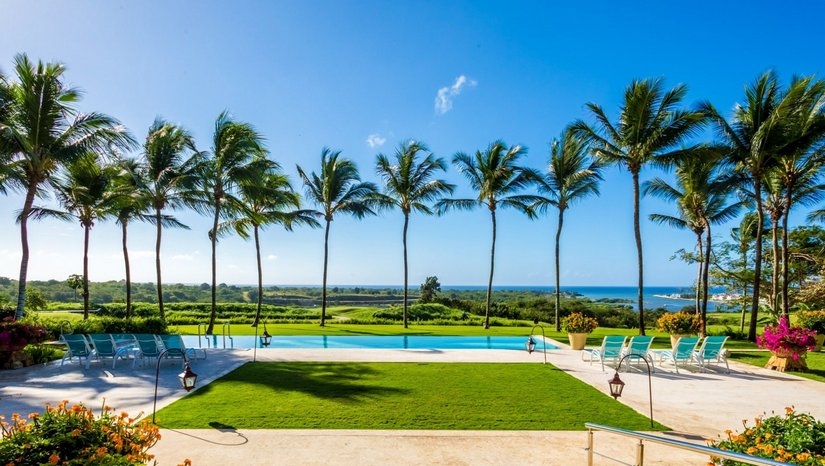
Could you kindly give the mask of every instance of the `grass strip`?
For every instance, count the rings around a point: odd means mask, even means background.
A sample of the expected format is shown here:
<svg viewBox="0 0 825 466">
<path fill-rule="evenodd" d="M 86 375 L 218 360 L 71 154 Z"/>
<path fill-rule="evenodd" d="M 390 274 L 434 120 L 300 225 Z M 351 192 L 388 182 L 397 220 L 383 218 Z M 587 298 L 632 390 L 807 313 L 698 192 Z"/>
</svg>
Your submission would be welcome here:
<svg viewBox="0 0 825 466">
<path fill-rule="evenodd" d="M 315 363 L 300 362 L 260 363 L 247 364 L 158 412 L 158 423 L 166 428 L 312 429 L 515 430 L 584 430 L 584 422 L 593 422 L 633 430 L 651 430 L 648 418 L 551 365 L 479 363 Z M 657 423 L 656 428 L 663 431 L 666 427 Z"/>
</svg>

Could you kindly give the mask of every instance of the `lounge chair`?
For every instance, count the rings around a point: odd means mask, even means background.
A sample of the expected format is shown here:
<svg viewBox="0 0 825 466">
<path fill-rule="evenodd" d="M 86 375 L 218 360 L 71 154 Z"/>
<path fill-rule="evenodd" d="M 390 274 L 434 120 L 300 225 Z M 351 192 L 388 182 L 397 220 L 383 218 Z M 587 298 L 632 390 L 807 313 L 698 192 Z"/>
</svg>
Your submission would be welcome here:
<svg viewBox="0 0 825 466">
<path fill-rule="evenodd" d="M 186 347 L 180 334 L 161 334 L 159 336 L 165 348 L 171 353 L 176 351 L 186 356 L 187 359 L 206 359 L 206 351 L 202 349 L 190 348 Z"/>
<path fill-rule="evenodd" d="M 114 369 L 119 358 L 125 359 L 134 345 L 134 340 L 129 343 L 118 343 L 111 334 L 88 334 L 95 351 L 95 355 L 98 359 L 108 357 L 112 358 L 112 368 Z"/>
<path fill-rule="evenodd" d="M 139 351 L 138 357 L 135 358 L 135 364 L 138 358 L 142 361 L 153 358 L 157 360 L 164 348 L 161 341 L 153 334 L 134 334 L 133 336 L 137 343 Z"/>
<path fill-rule="evenodd" d="M 61 334 L 60 339 L 67 344 L 67 349 L 61 361 L 61 367 L 65 363 L 66 359 L 72 360 L 76 356 L 79 362 L 83 362 L 85 359 L 84 367 L 88 370 L 91 359 L 95 353 L 85 336 L 81 334 Z"/>
<path fill-rule="evenodd" d="M 655 372 L 653 365 L 653 358 L 650 349 L 654 337 L 650 336 L 637 336 L 639 335 L 631 337 L 627 346 L 622 352 L 622 357 L 631 356 L 626 358 L 627 367 L 630 368 L 633 361 L 636 360 L 637 366 L 640 359 L 644 359 L 648 364 L 650 366 L 651 372 Z"/>
<path fill-rule="evenodd" d="M 619 335 L 609 335 L 604 337 L 601 347 L 592 349 L 585 349 L 581 356 L 584 358 L 586 353 L 589 353 L 589 359 L 591 366 L 594 360 L 601 362 L 602 370 L 605 371 L 605 362 L 608 361 L 618 362 L 622 355 L 622 351 L 628 337 Z"/>
<path fill-rule="evenodd" d="M 676 368 L 676 372 L 679 373 L 679 365 L 681 364 L 686 368 L 691 365 L 695 365 L 694 353 L 699 341 L 699 337 L 680 337 L 676 343 L 672 350 L 666 350 L 661 352 L 661 357 L 662 363 L 667 362 L 672 362 Z"/>
<path fill-rule="evenodd" d="M 727 359 L 727 350 L 723 347 L 728 337 L 726 336 L 707 336 L 699 348 L 693 352 L 693 360 L 701 367 L 702 371 L 706 370 L 709 364 L 714 363 L 718 366 L 723 361 L 726 366 L 726 373 L 731 373 Z"/>
</svg>

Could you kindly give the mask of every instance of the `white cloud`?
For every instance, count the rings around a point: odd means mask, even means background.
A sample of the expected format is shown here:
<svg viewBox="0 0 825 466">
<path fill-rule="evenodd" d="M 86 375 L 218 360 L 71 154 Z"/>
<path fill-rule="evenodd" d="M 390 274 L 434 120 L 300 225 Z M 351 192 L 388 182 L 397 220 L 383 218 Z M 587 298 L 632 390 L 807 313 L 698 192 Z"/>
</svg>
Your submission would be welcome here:
<svg viewBox="0 0 825 466">
<path fill-rule="evenodd" d="M 173 255 L 171 259 L 177 261 L 192 261 L 194 260 L 194 256 L 190 254 L 175 254 L 177 255 Z"/>
<path fill-rule="evenodd" d="M 381 137 L 379 134 L 371 134 L 366 138 L 366 143 L 372 148 L 380 147 L 386 142 L 386 138 Z"/>
<path fill-rule="evenodd" d="M 267 256 L 266 259 L 270 261 L 273 261 L 278 259 L 278 256 L 271 254 Z"/>
<path fill-rule="evenodd" d="M 476 85 L 476 81 L 468 78 L 464 75 L 460 75 L 450 87 L 443 87 L 438 90 L 435 100 L 435 111 L 439 114 L 443 114 L 449 111 L 453 105 L 453 98 L 460 94 L 463 88 L 466 86 L 472 87 Z"/>
</svg>

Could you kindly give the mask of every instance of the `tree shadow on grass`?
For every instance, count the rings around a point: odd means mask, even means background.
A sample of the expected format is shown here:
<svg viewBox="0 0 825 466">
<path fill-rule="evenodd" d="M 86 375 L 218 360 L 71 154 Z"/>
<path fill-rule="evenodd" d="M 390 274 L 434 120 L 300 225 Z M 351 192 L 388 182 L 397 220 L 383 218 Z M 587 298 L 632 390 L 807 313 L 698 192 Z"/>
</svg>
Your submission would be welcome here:
<svg viewBox="0 0 825 466">
<path fill-rule="evenodd" d="M 222 388 L 224 384 L 244 383 L 267 387 L 277 392 L 298 392 L 311 396 L 324 399 L 351 402 L 365 401 L 381 397 L 408 393 L 409 390 L 370 383 L 381 377 L 381 373 L 367 365 L 354 363 L 323 363 L 289 362 L 265 363 L 258 362 L 246 364 L 198 391 L 194 395 L 206 395 L 214 389 Z"/>
</svg>

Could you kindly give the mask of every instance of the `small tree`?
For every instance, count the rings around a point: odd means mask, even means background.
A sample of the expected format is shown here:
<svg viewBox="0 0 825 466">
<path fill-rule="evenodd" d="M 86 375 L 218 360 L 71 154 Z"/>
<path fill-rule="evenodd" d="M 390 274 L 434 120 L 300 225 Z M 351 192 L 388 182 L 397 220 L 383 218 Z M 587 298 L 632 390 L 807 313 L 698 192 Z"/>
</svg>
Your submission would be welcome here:
<svg viewBox="0 0 825 466">
<path fill-rule="evenodd" d="M 441 292 L 441 286 L 438 280 L 438 276 L 428 276 L 425 280 L 420 287 L 420 292 L 419 303 L 428 303 L 434 301 L 437 292 Z"/>
<path fill-rule="evenodd" d="M 70 274 L 66 281 L 67 285 L 74 290 L 75 300 L 77 300 L 77 293 L 79 289 L 83 287 L 83 279 L 82 275 L 76 274 Z"/>
</svg>

